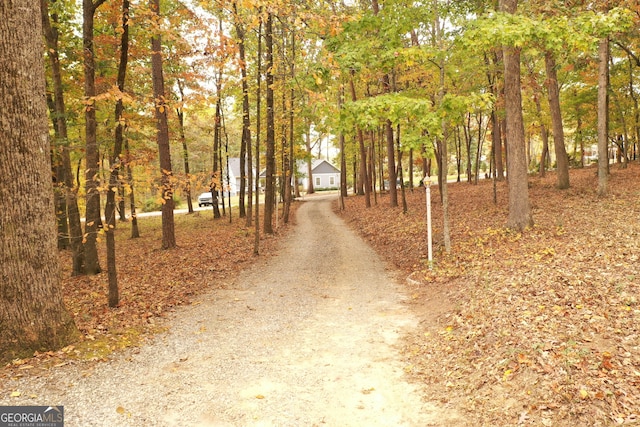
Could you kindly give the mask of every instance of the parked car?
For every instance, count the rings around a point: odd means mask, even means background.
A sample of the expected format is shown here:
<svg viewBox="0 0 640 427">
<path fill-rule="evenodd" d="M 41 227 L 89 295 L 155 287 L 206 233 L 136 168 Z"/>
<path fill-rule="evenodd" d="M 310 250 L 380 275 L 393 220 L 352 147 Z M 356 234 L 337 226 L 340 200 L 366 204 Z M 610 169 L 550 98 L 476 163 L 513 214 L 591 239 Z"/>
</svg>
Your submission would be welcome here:
<svg viewBox="0 0 640 427">
<path fill-rule="evenodd" d="M 213 205 L 213 200 L 212 193 L 210 192 L 203 192 L 205 193 L 201 193 L 198 197 L 198 206 L 200 207 Z"/>
<path fill-rule="evenodd" d="M 203 192 L 205 193 L 201 193 L 198 197 L 198 203 L 199 207 L 208 206 L 212 206 L 213 204 L 213 198 L 211 192 Z M 218 199 L 219 205 L 223 206 L 225 202 L 225 198 L 224 200 L 219 194 Z"/>
</svg>

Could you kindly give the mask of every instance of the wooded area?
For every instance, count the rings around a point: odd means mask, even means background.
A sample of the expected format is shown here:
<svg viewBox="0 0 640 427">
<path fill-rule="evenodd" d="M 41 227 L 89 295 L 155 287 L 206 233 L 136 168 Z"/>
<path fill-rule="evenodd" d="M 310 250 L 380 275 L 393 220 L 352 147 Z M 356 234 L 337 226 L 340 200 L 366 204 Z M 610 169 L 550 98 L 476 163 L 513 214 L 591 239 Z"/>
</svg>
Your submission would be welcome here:
<svg viewBox="0 0 640 427">
<path fill-rule="evenodd" d="M 299 189 L 299 161 L 308 162 L 323 157 L 341 166 L 340 196 L 363 195 L 367 206 L 374 206 L 383 193 L 388 207 L 407 206 L 406 189 L 416 187 L 425 175 L 437 177 L 442 212 L 443 248 L 452 251 L 447 182 L 451 179 L 477 185 L 481 179 L 491 179 L 495 190 L 508 176 L 507 227 L 520 232 L 536 224 L 528 192 L 530 175 L 555 170 L 556 192 L 571 188 L 569 168 L 598 163 L 598 195 L 608 197 L 610 162 L 625 166 L 637 159 L 640 141 L 640 111 L 636 81 L 640 60 L 638 32 L 640 10 L 635 2 L 479 1 L 377 2 L 212 2 L 83 0 L 81 11 L 76 1 L 42 0 L 38 5 L 19 0 L 0 7 L 0 65 L 2 158 L 2 269 L 0 327 L 17 338 L 0 342 L 3 359 L 63 345 L 74 334 L 61 301 L 54 246 L 72 253 L 72 275 L 96 275 L 107 267 L 109 286 L 105 300 L 114 309 L 120 302 L 115 228 L 124 221 L 132 221 L 131 238 L 146 233 L 137 226 L 136 213 L 143 209 L 162 210 L 162 237 L 157 246 L 169 250 L 181 244 L 174 225 L 174 206 L 188 201 L 201 190 L 213 192 L 212 219 L 236 220 L 230 203 L 221 210 L 218 198 L 229 201 L 228 158 L 240 157 L 240 201 L 237 214 L 254 232 L 253 254 L 260 253 L 261 235 L 275 233 L 279 221 L 287 221 L 293 195 L 315 192 L 309 175 L 308 188 Z M 30 263 L 50 289 L 34 290 L 34 280 L 25 280 L 23 263 Z M 50 326 L 33 331 L 26 326 L 35 315 Z M 46 244 L 22 238 L 20 233 L 33 233 Z M 98 249 L 104 238 L 108 249 L 102 263 Z M 21 317 L 13 312 L 28 298 Z M 55 211 L 58 232 L 49 227 Z M 40 306 L 46 300 L 53 308 L 51 314 Z M 19 61 L 27 55 L 47 60 Z M 61 328 L 50 341 L 53 324 Z M 260 194 L 266 198 L 261 217 Z M 30 21 L 17 16 L 28 10 Z M 47 253 L 15 253 L 36 249 Z"/>
</svg>

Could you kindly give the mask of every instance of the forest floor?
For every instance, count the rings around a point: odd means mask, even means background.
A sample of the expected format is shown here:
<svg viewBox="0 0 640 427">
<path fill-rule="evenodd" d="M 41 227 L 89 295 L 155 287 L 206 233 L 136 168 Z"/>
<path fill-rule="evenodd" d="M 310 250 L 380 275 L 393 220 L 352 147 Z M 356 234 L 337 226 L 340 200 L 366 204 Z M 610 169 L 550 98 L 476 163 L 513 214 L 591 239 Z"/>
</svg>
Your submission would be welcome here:
<svg viewBox="0 0 640 427">
<path fill-rule="evenodd" d="M 597 171 L 593 167 L 571 171 L 571 189 L 556 190 L 554 173 L 530 179 L 530 196 L 535 226 L 521 234 L 506 229 L 508 192 L 505 183 L 497 183 L 495 204 L 492 181 L 449 184 L 449 198 L 452 248 L 450 253 L 443 253 L 442 212 L 437 186 L 432 188 L 435 260 L 430 270 L 427 260 L 425 189 L 407 192 L 408 212 L 404 214 L 402 208 L 390 208 L 387 196 L 379 197 L 375 206 L 366 210 L 363 198 L 348 197 L 343 217 L 371 243 L 379 253 L 406 272 L 414 310 L 421 314 L 421 327 L 406 340 L 405 353 L 413 380 L 425 386 L 427 399 L 449 405 L 464 414 L 465 424 L 488 426 L 536 425 L 552 426 L 640 425 L 640 264 L 640 166 L 634 164 L 623 170 L 612 164 L 609 197 L 597 198 Z"/>
</svg>

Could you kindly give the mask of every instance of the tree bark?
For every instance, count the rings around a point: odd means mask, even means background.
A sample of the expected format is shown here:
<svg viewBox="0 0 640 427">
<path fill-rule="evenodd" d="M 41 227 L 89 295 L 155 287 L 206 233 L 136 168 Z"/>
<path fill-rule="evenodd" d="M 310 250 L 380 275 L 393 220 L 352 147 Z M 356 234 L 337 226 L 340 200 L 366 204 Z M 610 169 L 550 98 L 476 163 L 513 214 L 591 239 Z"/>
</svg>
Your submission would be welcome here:
<svg viewBox="0 0 640 427">
<path fill-rule="evenodd" d="M 359 168 L 359 180 L 360 184 L 357 188 L 362 188 L 365 198 L 365 206 L 370 209 L 371 205 L 371 196 L 372 188 L 367 166 L 368 157 L 364 141 L 364 137 L 362 129 L 358 128 L 357 131 L 357 137 L 360 157 Z M 356 102 L 357 98 L 354 80 L 355 70 L 352 69 L 350 73 L 350 78 L 349 83 L 351 94 L 351 101 Z"/>
<path fill-rule="evenodd" d="M 239 63 L 241 75 L 243 123 L 240 152 L 240 176 L 239 203 L 239 215 L 241 218 L 246 217 L 246 223 L 247 227 L 251 226 L 252 218 L 252 181 L 253 177 L 251 153 L 251 130 L 250 111 L 245 46 L 245 30 L 238 15 L 237 3 L 235 0 L 232 4 L 234 15 L 234 24 L 238 41 L 238 49 Z M 249 190 L 247 207 L 245 209 L 245 195 L 247 186 Z"/>
<path fill-rule="evenodd" d="M 5 362 L 14 358 L 32 356 L 34 351 L 52 350 L 66 345 L 78 335 L 72 318 L 63 305 L 56 237 L 56 228 L 48 140 L 47 109 L 45 95 L 44 66 L 41 41 L 42 33 L 40 7 L 38 3 L 25 0 L 14 0 L 0 3 L 0 174 L 0 194 L 3 206 L 0 210 L 0 263 L 2 267 L 0 285 L 0 360 Z"/>
<path fill-rule="evenodd" d="M 268 11 L 265 32 L 266 56 L 266 106 L 267 110 L 266 155 L 266 173 L 264 213 L 264 220 L 263 229 L 266 234 L 274 234 L 273 219 L 275 196 L 275 141 L 274 92 L 273 88 L 274 80 L 273 67 L 274 63 L 273 58 L 273 15 Z"/>
<path fill-rule="evenodd" d="M 307 131 L 305 137 L 306 150 L 309 156 L 306 163 L 307 167 L 307 194 L 311 194 L 315 193 L 313 181 L 313 176 L 312 157 L 311 150 L 312 152 L 311 135 L 311 128 L 310 123 L 307 123 Z"/>
<path fill-rule="evenodd" d="M 570 187 L 568 155 L 566 151 L 559 92 L 555 59 L 550 51 L 545 54 L 545 61 L 547 77 L 547 81 L 548 97 L 552 123 L 556 161 L 557 187 L 560 189 L 566 189 Z"/>
<path fill-rule="evenodd" d="M 609 69 L 608 65 L 609 55 L 609 38 L 604 38 L 600 41 L 599 48 L 598 96 L 598 122 L 597 126 L 598 140 L 598 187 L 597 192 L 598 196 L 602 197 L 608 195 L 608 180 L 609 168 L 608 145 L 608 128 L 609 122 L 608 111 L 609 101 L 608 97 L 609 77 Z"/>
<path fill-rule="evenodd" d="M 259 24 L 257 38 L 257 57 L 256 66 L 257 70 L 256 85 L 256 129 L 255 160 L 256 166 L 255 189 L 255 199 L 254 242 L 254 247 L 253 251 L 254 255 L 259 255 L 260 231 L 260 207 L 259 203 L 260 193 L 260 149 L 261 127 L 262 83 L 262 30 L 263 26 L 262 13 L 259 13 Z"/>
<path fill-rule="evenodd" d="M 127 181 L 129 184 L 130 190 L 129 199 L 131 215 L 131 238 L 139 238 L 140 236 L 139 226 L 138 226 L 136 209 L 135 202 L 135 197 L 133 177 L 132 170 L 130 165 L 130 161 L 131 157 L 129 148 L 128 139 L 125 138 L 124 142 L 125 156 L 126 167 Z"/>
<path fill-rule="evenodd" d="M 184 118 L 184 111 L 182 107 L 180 107 L 175 109 L 178 117 L 180 137 L 180 141 L 182 146 L 182 150 L 185 178 L 185 182 L 184 187 L 186 195 L 189 214 L 194 212 L 192 200 L 190 167 L 188 146 L 186 140 Z M 179 91 L 182 105 L 184 105 L 185 98 L 184 93 L 183 80 L 177 79 L 177 84 Z"/>
<path fill-rule="evenodd" d="M 505 83 L 504 87 L 505 97 L 507 156 L 507 174 L 509 193 L 509 212 L 507 226 L 520 231 L 533 225 L 528 192 L 528 167 L 526 157 L 526 149 L 522 108 L 520 66 L 520 49 L 512 47 L 504 47 L 504 53 Z M 517 7 L 517 0 L 500 0 L 501 10 L 508 13 L 515 14 Z"/>
<path fill-rule="evenodd" d="M 170 249 L 176 247 L 174 216 L 174 208 L 172 174 L 167 113 L 168 109 L 166 102 L 163 71 L 161 38 L 158 33 L 151 37 L 152 61 L 152 74 L 154 97 L 155 101 L 156 135 L 161 173 L 162 197 L 163 201 L 162 208 L 162 249 Z M 150 8 L 153 13 L 152 19 L 160 21 L 160 9 L 159 0 L 150 0 Z"/>
<path fill-rule="evenodd" d="M 115 112 L 115 120 L 116 124 L 113 153 L 110 157 L 110 173 L 105 210 L 105 218 L 107 223 L 106 234 L 108 282 L 108 305 L 113 308 L 119 304 L 119 292 L 117 276 L 115 231 L 116 223 L 116 192 L 122 179 L 122 164 L 120 156 L 122 152 L 123 142 L 124 120 L 123 113 L 125 108 L 121 97 L 116 101 Z M 121 94 L 124 90 L 128 60 L 129 34 L 129 0 L 122 0 L 122 30 L 120 44 L 120 54 L 116 84 Z"/>
<path fill-rule="evenodd" d="M 539 171 L 539 175 L 542 177 L 546 176 L 547 162 L 549 156 L 549 152 L 548 135 L 547 128 L 543 121 L 542 114 L 542 109 L 540 99 L 537 92 L 534 95 L 534 102 L 536 106 L 537 115 L 540 122 L 540 132 L 543 145 L 542 148 L 542 152 L 540 158 Z"/>
<path fill-rule="evenodd" d="M 100 196 L 99 188 L 100 184 L 99 170 L 100 164 L 100 156 L 97 138 L 97 126 L 95 104 L 96 89 L 95 84 L 94 29 L 94 18 L 96 10 L 105 0 L 83 0 L 83 36 L 84 72 L 85 80 L 84 84 L 85 106 L 85 159 L 86 163 L 85 172 L 85 195 L 86 205 L 84 243 L 85 267 L 86 274 L 93 275 L 100 273 L 101 269 L 99 263 L 97 248 L 97 236 L 102 227 Z"/>
</svg>

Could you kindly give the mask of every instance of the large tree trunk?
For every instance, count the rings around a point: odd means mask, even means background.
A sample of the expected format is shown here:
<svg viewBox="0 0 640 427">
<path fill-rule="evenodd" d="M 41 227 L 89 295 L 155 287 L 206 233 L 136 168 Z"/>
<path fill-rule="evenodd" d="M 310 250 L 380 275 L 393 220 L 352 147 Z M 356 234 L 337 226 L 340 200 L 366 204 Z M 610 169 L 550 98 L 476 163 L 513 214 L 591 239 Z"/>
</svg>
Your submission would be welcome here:
<svg viewBox="0 0 640 427">
<path fill-rule="evenodd" d="M 86 203 L 84 249 L 85 259 L 85 273 L 91 275 L 97 274 L 101 271 L 97 249 L 97 235 L 102 226 L 100 199 L 100 194 L 99 190 L 100 184 L 99 170 L 100 162 L 99 148 L 97 138 L 97 126 L 95 106 L 95 97 L 96 93 L 95 82 L 95 64 L 93 40 L 94 36 L 94 17 L 96 10 L 105 0 L 97 0 L 94 4 L 93 0 L 83 0 L 83 34 L 84 74 L 85 78 L 84 89 L 86 102 L 85 109 L 85 159 L 86 163 L 85 172 L 85 183 Z"/>
<path fill-rule="evenodd" d="M 0 126 L 0 194 L 2 201 L 0 212 L 0 264 L 3 270 L 0 285 L 0 362 L 33 355 L 33 352 L 59 348 L 69 343 L 78 334 L 73 321 L 64 307 L 61 288 L 57 251 L 56 232 L 48 141 L 47 110 L 45 96 L 44 68 L 41 40 L 42 32 L 39 3 L 25 0 L 14 0 L 0 3 Z"/>
<path fill-rule="evenodd" d="M 275 196 L 275 141 L 274 92 L 273 88 L 274 80 L 273 67 L 274 63 L 273 58 L 273 14 L 268 12 L 265 31 L 266 55 L 266 104 L 267 110 L 266 157 L 266 163 L 264 217 L 263 229 L 266 234 L 274 234 L 272 219 L 273 219 Z"/>
<path fill-rule="evenodd" d="M 522 109 L 520 67 L 520 49 L 512 47 L 504 47 L 505 87 L 506 134 L 507 144 L 507 173 L 509 193 L 509 212 L 507 226 L 520 231 L 533 225 L 528 192 L 528 170 Z M 501 11 L 514 14 L 517 8 L 517 0 L 500 0 Z"/>
<path fill-rule="evenodd" d="M 557 185 L 559 189 L 564 189 L 569 188 L 570 184 L 569 177 L 569 166 L 568 157 L 565 146 L 565 142 L 561 110 L 555 58 L 551 52 L 547 52 L 545 56 L 545 60 L 547 76 L 547 84 L 549 104 L 552 122 L 556 160 Z"/>
<path fill-rule="evenodd" d="M 599 62 L 598 85 L 598 123 L 597 127 L 598 135 L 598 185 L 597 194 L 601 197 L 607 195 L 608 191 L 609 158 L 608 155 L 608 103 L 609 69 L 608 65 L 609 55 L 609 38 L 604 38 L 600 41 L 599 48 Z"/>
<path fill-rule="evenodd" d="M 160 35 L 156 34 L 151 38 L 152 58 L 152 74 L 154 97 L 156 106 L 155 111 L 157 134 L 156 134 L 159 153 L 159 159 L 161 172 L 162 196 L 163 200 L 162 211 L 162 249 L 168 249 L 176 247 L 174 215 L 173 185 L 171 181 L 172 173 L 167 115 L 168 111 L 165 94 L 162 64 L 161 39 Z M 154 15 L 153 19 L 159 20 L 160 11 L 159 0 L 150 0 L 150 8 Z"/>
</svg>

